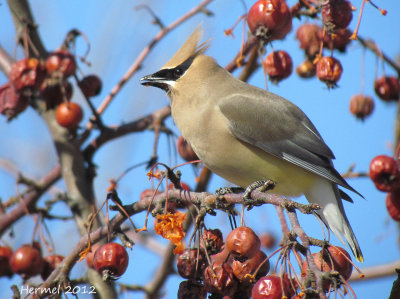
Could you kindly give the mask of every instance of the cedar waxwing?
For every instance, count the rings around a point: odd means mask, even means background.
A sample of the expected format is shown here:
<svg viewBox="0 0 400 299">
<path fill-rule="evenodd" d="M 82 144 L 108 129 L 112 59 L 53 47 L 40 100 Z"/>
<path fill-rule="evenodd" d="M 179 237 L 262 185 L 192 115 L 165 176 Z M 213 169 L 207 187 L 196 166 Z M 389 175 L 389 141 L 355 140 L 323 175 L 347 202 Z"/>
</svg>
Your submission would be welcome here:
<svg viewBox="0 0 400 299">
<path fill-rule="evenodd" d="M 297 197 L 304 194 L 310 203 L 315 203 L 321 206 L 319 214 L 343 244 L 346 239 L 356 259 L 363 262 L 362 253 L 345 213 L 341 198 L 352 201 L 345 193 L 338 189 L 339 185 L 360 195 L 341 177 L 332 164 L 333 154 L 307 116 L 293 103 L 275 94 L 240 81 L 216 63 L 214 59 L 203 54 L 208 47 L 207 43 L 198 45 L 203 31 L 198 27 L 173 57 L 156 73 L 141 78 L 141 84 L 158 87 L 166 91 L 171 100 L 172 116 L 183 137 L 189 142 L 198 156 L 209 169 L 232 183 L 244 188 L 259 180 L 272 180 L 275 184 L 273 193 L 291 197 Z"/>
</svg>

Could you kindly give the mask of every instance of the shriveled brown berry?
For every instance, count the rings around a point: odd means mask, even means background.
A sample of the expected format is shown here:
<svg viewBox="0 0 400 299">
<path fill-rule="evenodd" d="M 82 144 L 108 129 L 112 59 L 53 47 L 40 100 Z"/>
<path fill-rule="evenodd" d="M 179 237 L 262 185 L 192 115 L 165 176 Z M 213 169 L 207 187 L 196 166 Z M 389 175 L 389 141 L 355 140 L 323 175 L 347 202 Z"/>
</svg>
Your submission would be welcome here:
<svg viewBox="0 0 400 299">
<path fill-rule="evenodd" d="M 182 281 L 179 286 L 177 297 L 179 299 L 206 299 L 207 293 L 204 287 L 204 285 L 196 281 L 192 280 L 185 280 L 187 281 Z"/>
<path fill-rule="evenodd" d="M 252 275 L 256 275 L 254 280 L 257 280 L 263 276 L 267 274 L 270 268 L 270 264 L 269 260 L 266 260 L 267 256 L 263 251 L 259 250 L 254 256 L 250 258 L 243 262 L 236 260 L 233 261 L 232 264 L 233 273 L 237 279 L 241 282 L 245 282 L 250 283 L 253 279 Z M 260 265 L 261 266 L 257 273 L 254 273 Z"/>
<path fill-rule="evenodd" d="M 337 29 L 342 28 L 346 28 L 350 23 L 352 19 L 352 6 L 350 2 L 346 0 L 328 0 L 324 5 L 323 3 L 321 11 L 322 15 L 322 19 L 325 27 L 328 33 L 335 33 Z"/>
<path fill-rule="evenodd" d="M 85 76 L 78 84 L 83 94 L 88 98 L 93 97 L 97 95 L 101 92 L 102 86 L 102 82 L 100 78 L 96 75 L 91 75 Z"/>
<path fill-rule="evenodd" d="M 363 120 L 373 112 L 374 108 L 374 102 L 372 98 L 372 97 L 361 94 L 357 94 L 353 96 L 352 96 L 350 100 L 350 108 L 349 106 L 350 111 L 355 117 L 360 119 Z"/>
<path fill-rule="evenodd" d="M 9 247 L 5 246 L 0 246 L 0 277 L 4 276 L 8 276 L 11 277 L 13 273 L 10 267 L 9 262 L 12 255 L 12 251 Z"/>
<path fill-rule="evenodd" d="M 389 192 L 386 197 L 386 208 L 390 217 L 394 220 L 396 221 L 400 221 L 400 191 L 398 190 L 394 190 L 393 192 Z"/>
<path fill-rule="evenodd" d="M 391 76 L 384 76 L 379 78 L 374 82 L 374 86 L 375 92 L 378 96 L 380 98 L 385 101 L 395 101 L 399 99 L 399 91 L 400 93 L 399 84 L 399 79 L 395 77 Z"/>
<path fill-rule="evenodd" d="M 235 229 L 228 234 L 226 241 L 226 245 L 229 251 L 233 257 L 242 260 L 249 258 L 255 255 L 259 251 L 260 247 L 260 240 L 258 236 L 254 232 L 251 228 L 243 226 Z"/>
<path fill-rule="evenodd" d="M 222 261 L 217 261 L 205 268 L 204 275 L 203 282 L 204 280 L 205 289 L 210 293 L 214 293 L 229 296 L 234 294 L 237 288 L 237 281 L 234 276 L 231 266 L 229 264 Z"/>
<path fill-rule="evenodd" d="M 282 278 L 275 274 L 264 276 L 257 281 L 252 290 L 252 299 L 281 299 L 285 295 L 288 299 L 294 294 L 294 290 L 292 288 L 289 280 L 286 276 L 282 277 Z"/>
<path fill-rule="evenodd" d="M 329 49 L 336 49 L 341 52 L 345 52 L 347 45 L 349 45 L 352 40 L 353 39 L 350 39 L 352 32 L 347 28 L 342 28 L 337 30 L 335 34 L 331 34 L 327 33 L 322 37 L 325 48 L 326 47 Z"/>
<path fill-rule="evenodd" d="M 41 276 L 43 280 L 46 280 L 58 265 L 63 261 L 64 257 L 60 255 L 53 254 L 45 257 L 44 258 L 44 265 L 43 269 L 41 273 Z"/>
<path fill-rule="evenodd" d="M 259 0 L 253 4 L 248 13 L 247 20 L 249 28 L 252 33 L 265 40 L 270 41 L 284 38 L 292 28 L 292 19 L 289 7 L 287 5 L 285 0 Z"/>
<path fill-rule="evenodd" d="M 33 90 L 38 90 L 40 87 L 45 77 L 45 70 L 42 64 L 38 59 L 34 58 L 26 58 L 16 62 L 12 65 L 10 70 L 9 77 L 11 83 L 17 92 L 28 93 L 25 95 L 30 95 Z"/>
<path fill-rule="evenodd" d="M 399 166 L 395 159 L 391 157 L 384 155 L 379 155 L 374 157 L 370 164 L 369 171 L 369 175 L 371 179 L 374 183 L 377 189 L 384 192 L 389 192 L 399 188 L 400 186 L 400 173 Z"/>
<path fill-rule="evenodd" d="M 208 229 L 210 230 L 205 229 L 203 232 L 203 239 L 205 243 L 204 246 L 208 253 L 211 254 L 215 254 L 221 251 L 224 244 L 222 232 L 218 229 Z"/>
<path fill-rule="evenodd" d="M 307 56 L 311 59 L 313 59 L 320 49 L 322 38 L 321 40 L 322 33 L 322 29 L 319 25 L 315 24 L 307 23 L 303 23 L 305 24 L 300 25 L 296 33 L 296 37 L 300 43 L 300 48 L 304 50 Z"/>
<path fill-rule="evenodd" d="M 264 71 L 269 77 L 272 82 L 276 83 L 290 76 L 292 72 L 293 68 L 293 63 L 291 57 L 286 51 L 280 50 L 269 53 L 263 63 Z"/>
<path fill-rule="evenodd" d="M 191 279 L 195 279 L 200 278 L 204 271 L 206 265 L 206 261 L 203 250 L 194 248 L 191 249 L 189 248 L 184 249 L 182 254 L 178 255 L 177 260 L 177 265 L 178 273 L 184 278 Z"/>
<path fill-rule="evenodd" d="M 316 67 L 314 63 L 308 59 L 306 59 L 306 60 L 296 67 L 296 73 L 302 78 L 310 78 L 315 76 L 316 72 Z"/>
<path fill-rule="evenodd" d="M 8 82 L 0 86 L 0 113 L 6 116 L 8 121 L 9 121 L 25 110 L 28 106 L 29 102 L 28 98 L 17 92 L 11 84 Z"/>
<path fill-rule="evenodd" d="M 47 108 L 53 108 L 61 104 L 64 100 L 69 101 L 72 97 L 73 92 L 73 88 L 71 83 L 65 80 L 60 84 L 59 80 L 54 80 L 53 78 L 49 78 L 44 81 L 41 87 L 41 94 L 42 98 L 46 101 Z"/>
<path fill-rule="evenodd" d="M 46 61 L 46 69 L 49 74 L 56 74 L 66 78 L 74 74 L 76 70 L 77 66 L 76 62 L 74 57 L 69 51 L 60 49 L 55 51 L 50 54 Z"/>
<path fill-rule="evenodd" d="M 333 57 L 325 56 L 318 60 L 316 67 L 316 74 L 319 80 L 325 83 L 328 87 L 329 88 L 335 87 L 340 78 L 343 71 L 340 61 Z"/>
<path fill-rule="evenodd" d="M 23 245 L 14 252 L 10 259 L 10 266 L 13 272 L 19 274 L 24 278 L 28 278 L 36 275 L 41 273 L 44 265 L 44 261 L 39 250 L 30 245 Z"/>
<path fill-rule="evenodd" d="M 190 144 L 181 136 L 180 136 L 177 141 L 176 147 L 179 155 L 186 161 L 189 162 L 197 160 L 199 160 L 199 159 L 197 155 L 194 151 Z"/>
</svg>

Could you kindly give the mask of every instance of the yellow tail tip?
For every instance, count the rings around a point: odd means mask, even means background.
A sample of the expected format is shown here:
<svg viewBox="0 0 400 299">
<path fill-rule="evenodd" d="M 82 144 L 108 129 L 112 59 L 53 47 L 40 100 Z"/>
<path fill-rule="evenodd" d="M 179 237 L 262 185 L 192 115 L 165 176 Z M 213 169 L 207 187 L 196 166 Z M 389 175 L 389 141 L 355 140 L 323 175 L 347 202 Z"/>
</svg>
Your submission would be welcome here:
<svg viewBox="0 0 400 299">
<path fill-rule="evenodd" d="M 364 259 L 362 255 L 357 255 L 359 256 L 356 256 L 357 261 L 361 263 L 365 262 L 364 261 Z"/>
</svg>

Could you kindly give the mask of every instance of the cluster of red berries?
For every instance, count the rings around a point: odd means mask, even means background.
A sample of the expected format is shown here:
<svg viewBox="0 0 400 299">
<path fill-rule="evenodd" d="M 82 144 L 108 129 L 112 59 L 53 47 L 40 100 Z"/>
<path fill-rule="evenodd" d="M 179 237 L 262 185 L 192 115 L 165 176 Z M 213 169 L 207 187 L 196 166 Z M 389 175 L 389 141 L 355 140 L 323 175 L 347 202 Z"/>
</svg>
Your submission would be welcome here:
<svg viewBox="0 0 400 299">
<path fill-rule="evenodd" d="M 0 246 L 0 276 L 6 276 L 10 277 L 14 274 L 19 274 L 24 280 L 40 274 L 43 280 L 47 279 L 53 271 L 62 261 L 64 257 L 59 255 L 53 254 L 42 258 L 41 247 L 36 241 L 31 245 L 25 244 L 13 252 L 9 247 L 4 246 Z"/>
<path fill-rule="evenodd" d="M 339 60 L 332 56 L 322 56 L 323 47 L 345 53 L 346 48 L 352 39 L 352 32 L 347 28 L 352 19 L 352 12 L 353 8 L 350 2 L 346 0 L 329 0 L 313 8 L 314 14 L 321 13 L 322 26 L 317 24 L 305 23 L 299 26 L 296 33 L 296 37 L 300 44 L 300 48 L 304 50 L 306 58 L 296 69 L 296 73 L 303 78 L 308 78 L 316 76 L 329 87 L 335 87 L 343 72 L 343 68 Z M 283 39 L 292 28 L 292 18 L 297 16 L 303 4 L 296 4 L 290 9 L 284 0 L 260 0 L 255 2 L 248 12 L 247 20 L 250 31 L 265 43 L 275 40 Z M 287 51 L 279 50 L 268 54 L 263 63 L 264 70 L 272 82 L 276 83 L 290 76 L 293 68 L 293 62 Z M 377 96 L 385 101 L 399 100 L 400 91 L 398 78 L 391 76 L 383 76 L 375 80 L 374 86 Z M 362 121 L 374 111 L 374 102 L 372 97 L 361 94 L 357 94 L 350 99 L 350 112 Z"/>
<path fill-rule="evenodd" d="M 386 207 L 388 212 L 392 219 L 396 221 L 400 221 L 400 166 L 398 162 L 392 157 L 384 155 L 377 156 L 371 161 L 369 171 L 369 175 L 378 190 L 388 193 L 386 197 Z"/>
<path fill-rule="evenodd" d="M 0 87 L 0 113 L 3 114 L 10 120 L 26 109 L 29 104 L 31 98 L 42 98 L 45 102 L 48 109 L 57 107 L 56 116 L 56 120 L 60 125 L 69 129 L 76 129 L 83 116 L 81 107 L 77 103 L 70 102 L 73 92 L 72 84 L 67 79 L 76 73 L 77 64 L 74 56 L 67 50 L 60 49 L 49 54 L 48 58 L 44 62 L 35 58 L 25 58 L 14 63 L 11 67 L 9 77 L 9 81 Z M 83 78 L 78 84 L 83 94 L 88 98 L 100 94 L 102 83 L 99 77 L 95 75 L 90 75 Z"/>
<path fill-rule="evenodd" d="M 224 243 L 221 231 L 217 229 L 204 230 L 200 249 L 196 248 L 187 248 L 177 259 L 177 266 L 178 272 L 185 280 L 179 285 L 178 298 L 206 298 L 207 293 L 222 295 L 226 298 L 279 299 L 285 297 L 290 298 L 301 298 L 295 296 L 298 286 L 297 282 L 286 275 L 268 274 L 271 266 L 266 254 L 260 249 L 261 241 L 251 228 L 243 226 L 231 231 Z M 330 246 L 313 255 L 315 263 L 321 271 L 339 273 L 342 279 L 347 280 L 352 272 L 352 263 L 349 255 L 343 248 Z M 302 266 L 302 272 L 304 276 L 308 275 L 308 267 L 306 260 Z M 328 291 L 331 285 L 331 280 L 326 280 L 323 287 Z M 211 264 L 207 263 L 206 254 L 210 257 Z M 269 238 L 267 244 L 271 245 L 271 239 Z"/>
<path fill-rule="evenodd" d="M 221 231 L 217 229 L 204 230 L 200 249 L 196 248 L 187 248 L 177 259 L 177 265 L 178 273 L 184 278 L 188 279 L 180 284 L 178 294 L 178 298 L 206 298 L 207 293 L 229 296 L 225 298 L 249 298 L 255 281 L 268 273 L 270 266 L 267 256 L 260 248 L 261 242 L 259 238 L 250 227 L 239 227 L 231 232 L 224 243 L 223 237 Z M 206 254 L 210 256 L 211 264 L 207 264 Z"/>
<path fill-rule="evenodd" d="M 316 74 L 319 79 L 324 82 L 330 87 L 334 87 L 339 80 L 343 70 L 340 61 L 333 57 L 329 56 L 319 57 L 322 53 L 323 46 L 327 47 L 332 50 L 336 49 L 343 52 L 350 41 L 351 31 L 347 28 L 352 18 L 352 6 L 350 2 L 346 0 L 329 0 L 317 7 L 316 11 L 320 11 L 322 20 L 323 28 L 315 24 L 303 24 L 298 28 L 296 36 L 300 43 L 300 48 L 304 49 L 307 59 L 295 70 L 301 77 L 308 78 Z M 288 34 L 292 27 L 292 18 L 297 15 L 303 4 L 294 5 L 290 10 L 285 0 L 259 0 L 253 4 L 248 13 L 247 20 L 250 31 L 264 43 L 282 39 Z M 263 64 L 265 72 L 273 82 L 277 82 L 288 77 L 292 73 L 293 65 L 290 55 L 284 51 L 274 51 L 267 56 Z"/>
<path fill-rule="evenodd" d="M 275 40 L 281 40 L 289 33 L 292 27 L 292 17 L 290 9 L 284 0 L 258 0 L 250 9 L 247 16 L 247 20 L 250 31 L 259 38 L 262 42 L 266 43 Z M 267 56 L 263 63 L 264 70 L 272 82 L 276 83 L 290 76 L 293 68 L 293 63 L 291 57 L 286 51 L 281 50 L 279 51 L 274 51 Z"/>
<path fill-rule="evenodd" d="M 102 275 L 104 280 L 114 279 L 119 277 L 123 275 L 128 267 L 129 261 L 129 256 L 125 248 L 121 245 L 115 242 L 107 243 L 102 245 L 95 244 L 91 252 L 86 256 L 86 260 L 89 267 L 94 268 L 98 273 Z"/>
</svg>

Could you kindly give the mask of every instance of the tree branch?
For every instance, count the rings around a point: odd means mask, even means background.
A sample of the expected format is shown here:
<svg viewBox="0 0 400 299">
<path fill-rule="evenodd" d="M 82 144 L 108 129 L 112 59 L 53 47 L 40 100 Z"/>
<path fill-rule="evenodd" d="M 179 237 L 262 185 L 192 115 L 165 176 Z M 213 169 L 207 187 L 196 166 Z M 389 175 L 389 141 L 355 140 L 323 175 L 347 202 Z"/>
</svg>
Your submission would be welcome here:
<svg viewBox="0 0 400 299">
<path fill-rule="evenodd" d="M 1 45 L 0 46 L 0 69 L 8 78 L 11 67 L 14 62 L 14 61 L 9 54 L 5 51 Z"/>
</svg>

